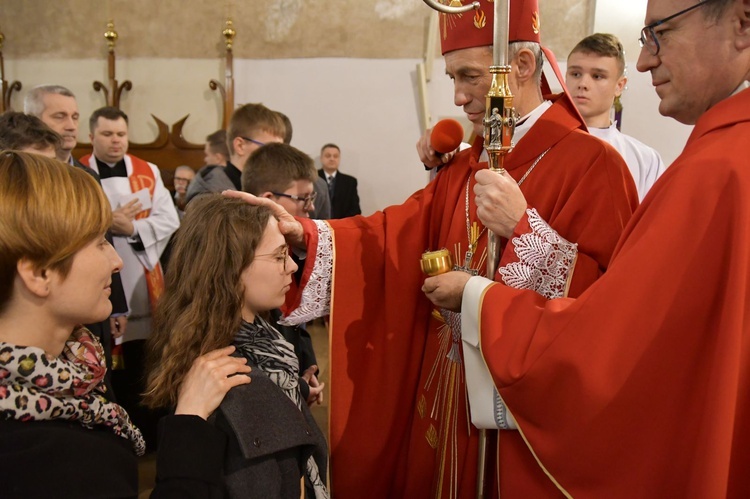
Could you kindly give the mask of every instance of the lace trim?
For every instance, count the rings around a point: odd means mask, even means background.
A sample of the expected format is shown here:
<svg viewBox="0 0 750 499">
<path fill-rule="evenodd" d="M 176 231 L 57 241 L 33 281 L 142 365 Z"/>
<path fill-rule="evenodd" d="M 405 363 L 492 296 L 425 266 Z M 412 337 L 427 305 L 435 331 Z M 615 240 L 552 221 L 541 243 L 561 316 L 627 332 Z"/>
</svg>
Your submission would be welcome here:
<svg viewBox="0 0 750 499">
<path fill-rule="evenodd" d="M 318 243 L 315 254 L 315 262 L 309 280 L 302 291 L 300 306 L 293 311 L 286 317 L 279 320 L 279 324 L 290 326 L 305 323 L 330 313 L 332 275 L 333 269 L 333 240 L 331 227 L 324 221 L 320 220 L 314 220 L 318 231 Z"/>
<path fill-rule="evenodd" d="M 452 336 L 451 341 L 451 346 L 448 351 L 446 356 L 453 362 L 460 364 L 463 362 L 459 347 L 461 340 L 461 314 L 445 309 L 441 308 L 440 312 L 451 331 Z"/>
<path fill-rule="evenodd" d="M 532 208 L 527 210 L 528 219 L 531 232 L 512 239 L 515 253 L 520 261 L 511 263 L 499 269 L 502 280 L 508 286 L 519 289 L 530 289 L 549 299 L 558 298 L 564 296 L 567 281 L 577 254 L 577 245 L 564 239 L 541 218 L 536 210 Z"/>
<path fill-rule="evenodd" d="M 493 388 L 494 415 L 494 419 L 498 429 L 505 430 L 516 430 L 518 427 L 515 420 L 508 410 L 504 402 L 495 388 Z"/>
</svg>

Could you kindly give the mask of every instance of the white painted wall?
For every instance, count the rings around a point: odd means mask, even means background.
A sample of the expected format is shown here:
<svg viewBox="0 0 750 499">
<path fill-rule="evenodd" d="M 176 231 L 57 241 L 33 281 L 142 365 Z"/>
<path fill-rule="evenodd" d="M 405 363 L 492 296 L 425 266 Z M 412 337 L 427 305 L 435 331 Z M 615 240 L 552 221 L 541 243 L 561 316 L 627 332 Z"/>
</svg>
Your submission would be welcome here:
<svg viewBox="0 0 750 499">
<path fill-rule="evenodd" d="M 331 141 L 342 149 L 341 171 L 358 177 L 362 211 L 364 215 L 403 201 L 427 182 L 428 176 L 418 159 L 415 146 L 420 134 L 417 110 L 417 97 L 414 76 L 417 60 L 308 59 L 286 60 L 239 61 L 235 66 L 237 84 L 236 103 L 261 102 L 288 115 L 295 127 L 292 144 L 319 160 L 320 146 Z"/>
<path fill-rule="evenodd" d="M 293 144 L 318 160 L 320 146 L 327 142 L 337 143 L 342 149 L 342 171 L 358 177 L 363 213 L 367 214 L 403 200 L 429 180 L 416 155 L 415 144 L 420 135 L 416 78 L 416 59 L 376 60 L 329 58 L 323 59 L 235 60 L 235 95 L 237 103 L 260 102 L 289 115 L 295 127 Z M 170 125 L 189 112 L 185 133 L 188 140 L 198 143 L 220 126 L 221 103 L 218 94 L 207 87 L 211 78 L 223 81 L 223 67 L 219 60 L 137 59 L 119 59 L 117 65 L 118 80 L 132 80 L 134 89 L 123 94 L 122 107 L 131 117 L 131 140 L 148 143 L 156 136 L 156 128 L 148 113 L 153 113 Z M 626 44 L 629 82 L 624 98 L 623 131 L 656 148 L 668 164 L 680 153 L 691 129 L 657 113 L 658 100 L 650 84 L 650 76 L 639 74 L 634 67 L 639 50 L 636 39 L 643 24 L 645 1 L 598 0 L 594 29 L 615 34 Z M 93 91 L 91 84 L 94 79 L 106 82 L 106 61 L 100 60 L 6 60 L 6 76 L 23 83 L 24 89 L 13 98 L 13 108 L 21 110 L 24 93 L 37 84 L 61 83 L 77 93 L 83 118 L 80 139 L 87 142 L 87 116 L 104 102 L 103 96 Z M 452 84 L 445 74 L 443 58 L 437 58 L 428 88 L 428 100 L 433 121 L 448 116 L 464 119 L 460 110 L 454 106 Z M 558 61 L 564 64 L 567 54 L 557 54 Z"/>
<path fill-rule="evenodd" d="M 211 78 L 223 80 L 219 61 L 214 59 L 193 59 L 189 60 L 171 59 L 117 59 L 117 77 L 120 84 L 127 80 L 132 81 L 133 89 L 122 93 L 121 107 L 129 116 L 131 140 L 135 142 L 150 142 L 157 136 L 157 128 L 150 114 L 154 114 L 169 125 L 190 114 L 184 128 L 187 139 L 197 143 L 204 143 L 206 135 L 220 128 L 221 101 L 218 92 L 210 90 L 208 83 Z M 104 95 L 93 90 L 92 84 L 95 79 L 108 85 L 106 60 L 93 59 L 61 60 L 26 60 L 6 60 L 5 69 L 12 79 L 21 81 L 23 85 L 21 92 L 13 94 L 12 107 L 18 111 L 23 111 L 23 98 L 30 89 L 39 84 L 59 84 L 67 87 L 76 94 L 81 118 L 79 137 L 80 142 L 88 142 L 88 118 L 94 110 L 107 104 Z"/>
</svg>

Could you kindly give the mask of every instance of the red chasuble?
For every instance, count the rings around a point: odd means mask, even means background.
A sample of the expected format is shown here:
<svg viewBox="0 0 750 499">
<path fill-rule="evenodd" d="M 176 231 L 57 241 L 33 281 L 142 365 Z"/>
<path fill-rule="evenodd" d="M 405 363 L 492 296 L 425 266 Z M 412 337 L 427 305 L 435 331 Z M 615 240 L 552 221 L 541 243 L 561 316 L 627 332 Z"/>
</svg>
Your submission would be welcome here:
<svg viewBox="0 0 750 499">
<path fill-rule="evenodd" d="M 684 151 L 650 191 L 624 232 L 607 273 L 577 299 L 566 298 L 545 302 L 536 295 L 493 283 L 484 293 L 481 305 L 481 349 L 496 385 L 534 454 L 563 491 L 577 498 L 750 498 L 750 245 L 750 162 L 746 148 L 750 130 L 750 89 L 711 107 L 698 121 Z"/>
<path fill-rule="evenodd" d="M 330 420 L 332 493 L 338 498 L 384 497 L 390 498 L 475 497 L 477 431 L 467 421 L 467 404 L 459 340 L 433 312 L 433 308 L 420 289 L 424 279 L 419 267 L 422 252 L 447 247 L 461 263 L 468 244 L 465 198 L 468 180 L 470 221 L 478 223 L 473 193 L 473 173 L 488 166 L 478 161 L 482 143 L 480 138 L 471 150 L 461 152 L 427 187 L 411 196 L 406 202 L 369 216 L 330 221 L 335 245 L 331 311 L 331 359 Z M 635 187 L 621 158 L 613 148 L 583 132 L 583 126 L 565 100 L 560 99 L 544 113 L 506 160 L 505 168 L 518 181 L 543 152 L 547 151 L 521 187 L 528 202 L 564 237 L 579 244 L 579 254 L 570 293 L 584 290 L 606 269 L 616 243 L 637 202 Z M 486 231 L 481 235 L 473 266 L 484 269 L 480 257 L 486 246 Z M 313 222 L 305 223 L 310 242 L 316 240 Z M 315 259 L 313 246 L 309 247 L 308 272 Z M 530 453 L 523 447 L 523 459 L 534 462 Z"/>
</svg>

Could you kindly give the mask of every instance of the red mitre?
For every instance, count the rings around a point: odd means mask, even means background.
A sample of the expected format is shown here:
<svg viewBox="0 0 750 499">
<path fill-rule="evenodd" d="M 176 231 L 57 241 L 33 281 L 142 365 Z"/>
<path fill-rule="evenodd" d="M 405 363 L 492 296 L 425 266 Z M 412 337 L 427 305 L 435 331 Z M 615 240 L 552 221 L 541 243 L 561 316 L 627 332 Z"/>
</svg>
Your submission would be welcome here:
<svg viewBox="0 0 750 499">
<path fill-rule="evenodd" d="M 460 14 L 441 14 L 440 29 L 442 54 L 461 49 L 494 45 L 493 33 L 494 19 L 494 2 L 508 0 L 478 0 L 480 4 L 480 9 Z M 521 41 L 526 41 L 540 43 L 540 20 L 538 4 L 538 0 L 510 0 L 509 43 Z M 563 89 L 563 96 L 564 102 L 573 116 L 577 117 L 582 129 L 586 130 L 585 123 L 579 112 L 575 106 L 566 87 L 565 82 L 553 53 L 545 47 L 541 47 L 551 67 Z M 542 75 L 542 94 L 550 94 L 550 88 L 545 76 Z M 453 6 L 472 3 L 473 0 L 450 0 L 448 5 Z"/>
<path fill-rule="evenodd" d="M 489 0 L 479 0 L 480 5 L 479 9 L 460 14 L 441 14 L 441 21 L 440 25 L 442 54 L 455 50 L 467 48 L 493 45 L 494 2 Z M 538 4 L 538 0 L 510 0 L 509 42 L 526 41 L 540 43 L 540 22 Z M 461 0 L 452 0 L 449 5 L 454 6 Z M 473 0 L 465 0 L 466 5 Z"/>
</svg>

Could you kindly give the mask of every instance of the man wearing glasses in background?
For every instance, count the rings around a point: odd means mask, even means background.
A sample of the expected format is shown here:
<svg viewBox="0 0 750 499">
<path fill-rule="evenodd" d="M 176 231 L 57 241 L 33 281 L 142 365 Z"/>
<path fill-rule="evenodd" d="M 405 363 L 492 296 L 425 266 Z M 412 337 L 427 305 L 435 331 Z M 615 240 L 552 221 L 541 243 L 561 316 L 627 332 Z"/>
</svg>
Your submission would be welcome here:
<svg viewBox="0 0 750 499">
<path fill-rule="evenodd" d="M 546 301 L 537 294 L 455 271 L 427 279 L 423 288 L 436 306 L 462 311 L 464 350 L 477 347 L 496 388 L 545 473 L 566 497 L 647 498 L 750 498 L 750 302 L 750 157 L 747 150 L 750 126 L 750 0 L 649 0 L 637 69 L 651 74 L 661 114 L 695 126 L 684 150 L 650 190 L 623 233 L 607 272 L 578 298 Z M 549 254 L 568 250 L 574 245 L 552 243 Z"/>
<path fill-rule="evenodd" d="M 197 195 L 228 190 L 241 190 L 241 175 L 248 157 L 256 150 L 268 143 L 282 143 L 285 135 L 285 127 L 284 123 L 278 114 L 261 104 L 254 104 L 250 103 L 242 106 L 235 110 L 231 117 L 227 133 L 227 141 L 230 157 L 225 167 L 210 165 L 201 169 L 198 173 L 188 189 L 186 197 L 186 203 Z"/>
<path fill-rule="evenodd" d="M 190 166 L 182 165 L 175 169 L 173 180 L 174 190 L 173 200 L 178 211 L 181 220 L 184 215 L 185 206 L 187 202 L 186 197 L 187 191 L 195 176 L 195 171 Z"/>
<path fill-rule="evenodd" d="M 253 152 L 246 161 L 242 176 L 241 189 L 256 196 L 269 198 L 285 208 L 292 216 L 307 218 L 313 210 L 316 197 L 313 184 L 317 176 L 312 159 L 305 153 L 290 145 L 281 143 L 272 143 Z"/>
<path fill-rule="evenodd" d="M 307 218 L 314 211 L 316 195 L 313 184 L 317 176 L 312 158 L 294 147 L 283 143 L 272 143 L 258 149 L 247 159 L 242 176 L 242 190 L 258 196 L 271 199 L 283 207 L 293 216 Z M 304 326 L 284 326 L 277 323 L 281 316 L 281 311 L 277 309 L 270 312 L 273 326 L 280 331 L 286 340 L 293 345 L 299 362 L 300 391 L 309 404 L 322 403 L 324 384 L 317 381 L 318 367 L 310 336 Z M 298 283 L 304 266 L 298 256 L 293 254 L 292 257 L 299 268 L 295 278 Z"/>
</svg>

